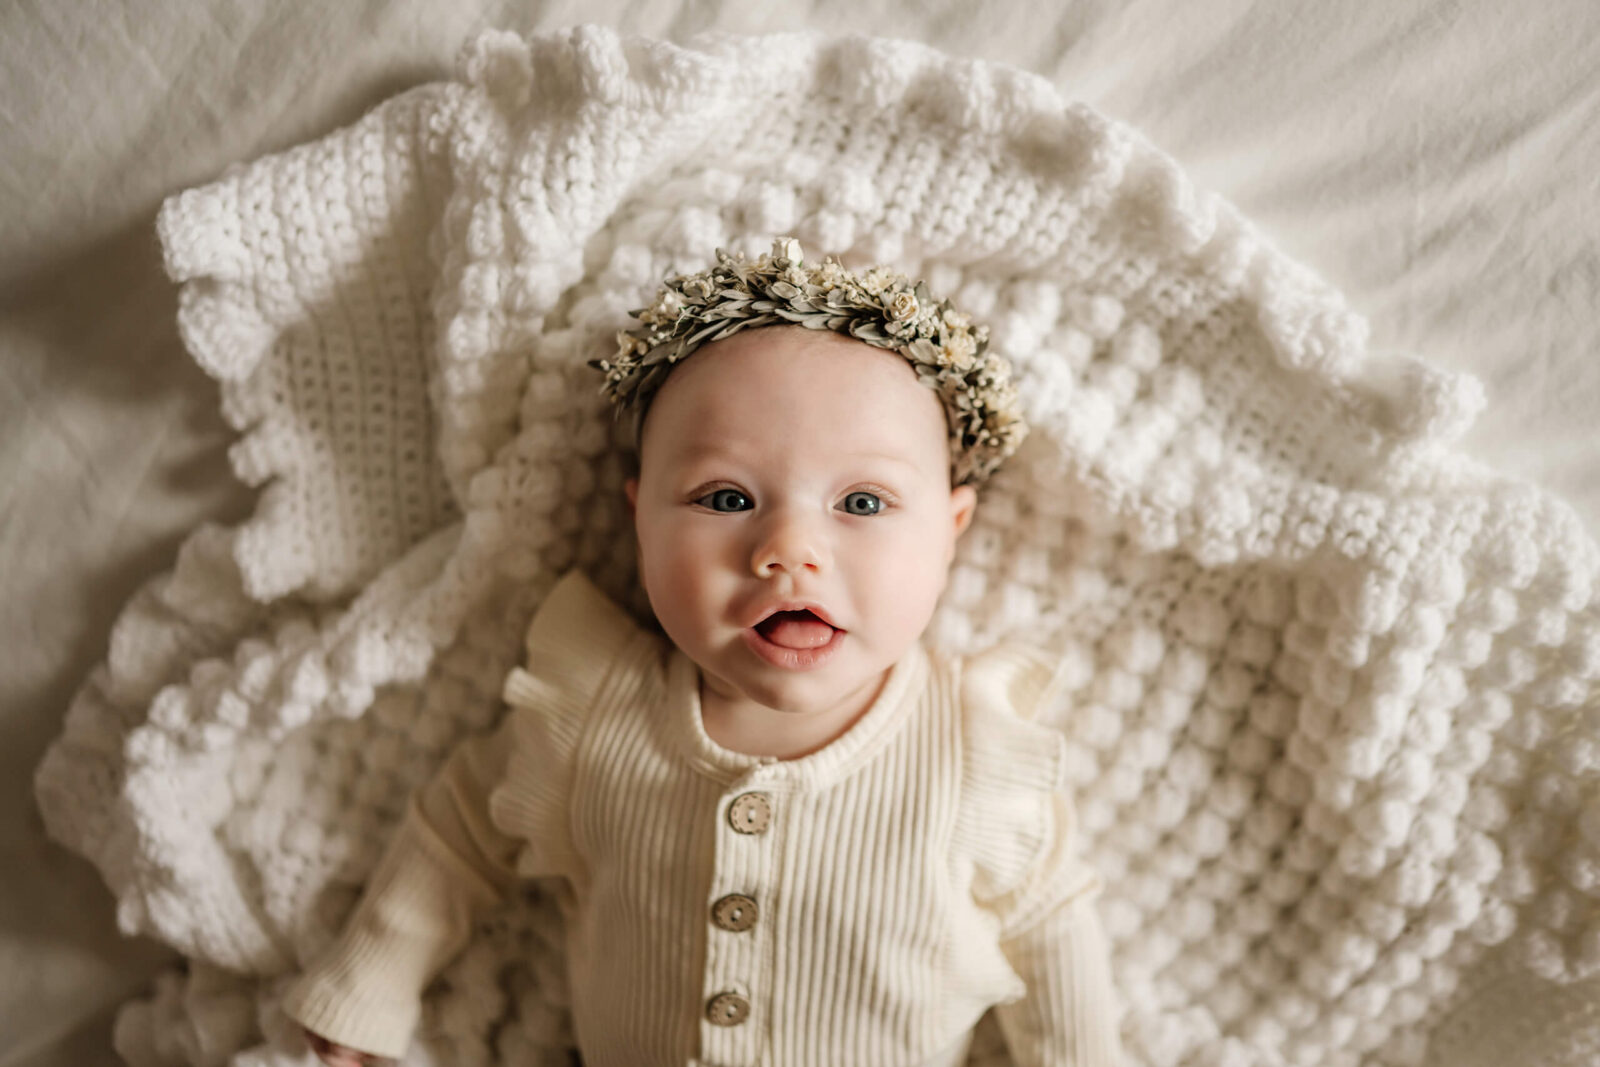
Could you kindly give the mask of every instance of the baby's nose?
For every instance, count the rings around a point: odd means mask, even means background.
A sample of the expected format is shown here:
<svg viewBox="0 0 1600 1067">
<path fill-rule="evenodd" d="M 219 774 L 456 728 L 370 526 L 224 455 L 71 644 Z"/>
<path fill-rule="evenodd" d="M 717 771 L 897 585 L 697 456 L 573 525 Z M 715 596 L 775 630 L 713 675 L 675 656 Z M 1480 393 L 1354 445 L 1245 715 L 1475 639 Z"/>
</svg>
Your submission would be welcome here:
<svg viewBox="0 0 1600 1067">
<path fill-rule="evenodd" d="M 828 563 L 828 551 L 820 531 L 814 525 L 795 516 L 775 516 L 766 527 L 752 555 L 752 570 L 757 577 L 770 577 L 781 571 L 793 575 L 807 571 L 814 572 L 821 571 Z"/>
</svg>

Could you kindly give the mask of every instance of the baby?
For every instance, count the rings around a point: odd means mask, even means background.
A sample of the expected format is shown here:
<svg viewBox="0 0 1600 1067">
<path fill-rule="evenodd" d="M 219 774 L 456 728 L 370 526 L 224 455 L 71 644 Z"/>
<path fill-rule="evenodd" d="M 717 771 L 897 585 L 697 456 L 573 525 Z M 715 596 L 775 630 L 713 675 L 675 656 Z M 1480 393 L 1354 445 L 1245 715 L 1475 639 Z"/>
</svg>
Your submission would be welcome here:
<svg viewBox="0 0 1600 1067">
<path fill-rule="evenodd" d="M 976 504 L 976 486 L 1018 445 L 1024 432 L 1004 361 L 986 351 L 986 331 L 884 267 L 856 276 L 831 259 L 813 266 L 786 237 L 754 264 L 722 254 L 712 271 L 672 279 L 612 359 L 599 361 L 609 396 L 635 415 L 640 470 L 625 486 L 636 524 L 640 578 L 666 639 L 641 627 L 576 573 L 548 595 L 528 629 L 525 660 L 504 685 L 509 711 L 497 732 L 464 742 L 416 798 L 337 944 L 290 988 L 284 1004 L 327 1064 L 357 1064 L 400 1055 L 410 1039 L 424 986 L 468 939 L 473 913 L 501 901 L 520 877 L 559 878 L 577 1043 L 588 1065 L 955 1065 L 964 1062 L 974 1022 L 994 1006 L 1015 1062 L 1096 1067 L 1121 1061 L 1106 945 L 1092 907 L 1101 882 L 1077 857 L 1072 807 L 1061 789 L 1063 738 L 1030 718 L 1051 694 L 1052 663 L 1025 646 L 936 661 L 919 645 Z"/>
</svg>

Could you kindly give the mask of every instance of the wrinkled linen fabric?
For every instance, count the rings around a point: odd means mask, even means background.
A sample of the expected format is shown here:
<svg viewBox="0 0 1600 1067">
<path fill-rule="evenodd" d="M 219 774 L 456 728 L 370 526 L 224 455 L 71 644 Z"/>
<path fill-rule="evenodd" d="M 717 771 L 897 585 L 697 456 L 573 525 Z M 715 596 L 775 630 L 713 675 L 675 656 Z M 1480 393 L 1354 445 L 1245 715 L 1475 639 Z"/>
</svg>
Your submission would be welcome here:
<svg viewBox="0 0 1600 1067">
<path fill-rule="evenodd" d="M 1048 717 L 1066 736 L 1087 858 L 1108 884 L 1102 905 L 1134 1063 L 1420 1064 L 1434 1030 L 1470 1063 L 1474 1025 L 1569 1034 L 1574 1064 L 1599 1045 L 1594 992 L 1600 971 L 1600 649 L 1595 546 L 1565 503 L 1475 464 L 1454 445 L 1483 404 L 1477 381 L 1407 357 L 1369 353 L 1364 322 L 1335 292 L 1140 136 L 1022 71 L 880 38 L 701 36 L 685 47 L 583 27 L 525 39 L 491 31 L 464 49 L 458 79 L 399 94 L 347 129 L 245 166 L 168 201 L 158 223 L 187 348 L 220 385 L 236 473 L 262 493 L 248 522 L 195 530 L 174 567 L 130 600 L 35 782 L 50 833 L 96 863 L 117 897 L 120 927 L 171 943 L 192 962 L 118 1020 L 118 1049 L 137 1062 L 278 1064 L 304 1054 L 276 1001 L 290 976 L 332 939 L 404 804 L 458 739 L 493 724 L 524 626 L 560 574 L 576 566 L 640 616 L 617 430 L 587 366 L 669 272 L 700 270 L 718 247 L 757 255 L 786 232 L 857 267 L 890 262 L 982 320 L 1014 365 L 1033 435 L 986 490 L 928 637 L 935 648 L 972 652 L 1014 635 L 1056 650 L 1070 680 Z M 431 994 L 412 1063 L 557 1063 L 568 1038 L 559 918 L 540 886 L 488 921 Z M 1004 1052 L 980 1037 L 973 1060 L 1003 1064 Z"/>
</svg>

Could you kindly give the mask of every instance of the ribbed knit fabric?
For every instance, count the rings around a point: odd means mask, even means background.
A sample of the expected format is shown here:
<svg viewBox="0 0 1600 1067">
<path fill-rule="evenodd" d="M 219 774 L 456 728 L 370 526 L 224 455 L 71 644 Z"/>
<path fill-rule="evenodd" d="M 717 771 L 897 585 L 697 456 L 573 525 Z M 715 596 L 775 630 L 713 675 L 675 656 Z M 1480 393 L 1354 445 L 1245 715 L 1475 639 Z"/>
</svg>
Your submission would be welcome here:
<svg viewBox="0 0 1600 1067">
<path fill-rule="evenodd" d="M 527 624 L 560 575 L 577 567 L 641 621 L 622 454 L 590 368 L 668 272 L 702 270 L 719 246 L 757 256 L 781 233 L 857 268 L 885 261 L 968 310 L 1012 363 L 1033 434 L 984 491 L 925 642 L 938 661 L 1014 640 L 1048 648 L 1063 668 L 1040 716 L 1062 736 L 1084 854 L 1108 887 L 1098 905 L 1127 1009 L 1121 1034 L 1131 1062 L 1152 1067 L 1417 1067 L 1436 1049 L 1450 1066 L 1590 1067 L 1600 998 L 1600 550 L 1561 500 L 1487 471 L 1456 446 L 1484 400 L 1478 383 L 1408 356 L 1368 350 L 1365 323 L 1338 293 L 1145 139 L 1030 73 L 897 41 L 807 34 L 703 37 L 682 46 L 582 26 L 526 39 L 491 31 L 466 46 L 457 79 L 401 93 L 350 126 L 169 199 L 157 222 L 189 352 L 217 381 L 239 476 L 262 489 L 257 511 L 235 528 L 204 526 L 126 607 L 36 778 L 50 833 L 97 864 L 116 897 L 120 928 L 176 946 L 188 960 L 123 1015 L 119 1040 L 138 1063 L 291 1067 L 305 1054 L 278 1001 L 289 976 L 333 941 L 406 806 L 462 737 L 493 729 Z M 425 999 L 416 1047 L 455 1065 L 559 1063 L 571 1039 L 562 919 L 552 895 L 533 890 L 486 920 Z M 1004 1064 L 987 1020 L 972 1045 L 976 1061 Z"/>
<path fill-rule="evenodd" d="M 1093 906 L 1101 882 L 1078 859 L 1059 733 L 1030 721 L 1054 671 L 1046 659 L 1005 646 L 976 659 L 933 665 L 919 647 L 893 668 L 874 704 L 844 737 L 792 762 L 741 755 L 716 746 L 699 723 L 698 672 L 686 657 L 637 625 L 576 573 L 551 592 L 528 631 L 528 666 L 511 672 L 504 691 L 513 710 L 499 729 L 461 745 L 414 804 L 341 939 L 286 995 L 286 1011 L 313 1031 L 356 1048 L 395 1057 L 406 1047 L 423 989 L 438 967 L 465 944 L 473 909 L 484 910 L 516 875 L 564 880 L 577 1040 L 589 1067 L 684 1063 L 737 1067 L 860 1064 L 913 1067 L 943 1063 L 986 1008 L 997 1003 L 1018 1064 L 1105 1067 L 1121 1063 L 1107 945 Z M 737 893 L 756 919 L 741 930 L 715 920 L 715 903 Z M 711 1020 L 709 1004 L 734 993 L 746 1015 L 732 1025 Z M 752 831 L 731 816 L 757 796 L 766 820 Z"/>
</svg>

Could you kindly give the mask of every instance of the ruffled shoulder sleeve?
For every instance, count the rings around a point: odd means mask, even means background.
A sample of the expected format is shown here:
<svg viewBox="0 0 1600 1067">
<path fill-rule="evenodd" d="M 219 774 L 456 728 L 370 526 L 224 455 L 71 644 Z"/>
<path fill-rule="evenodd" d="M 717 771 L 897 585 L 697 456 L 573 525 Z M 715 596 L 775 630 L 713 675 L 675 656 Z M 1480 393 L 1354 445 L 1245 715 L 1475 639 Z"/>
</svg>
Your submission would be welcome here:
<svg viewBox="0 0 1600 1067">
<path fill-rule="evenodd" d="M 643 631 L 627 612 L 599 591 L 583 574 L 574 571 L 563 578 L 545 599 L 526 632 L 524 665 L 513 669 L 504 681 L 503 696 L 509 706 L 507 727 L 510 742 L 505 778 L 490 797 L 490 811 L 497 825 L 527 842 L 518 860 L 518 873 L 526 877 L 573 874 L 575 861 L 567 815 L 574 761 L 589 709 L 608 676 Z"/>
<path fill-rule="evenodd" d="M 1094 874 L 1076 859 L 1076 817 L 1066 787 L 1066 741 L 1060 731 L 1039 721 L 1039 714 L 1053 702 L 1063 682 L 1058 661 L 1043 650 L 1017 644 L 1001 646 L 965 660 L 961 675 L 963 714 L 963 797 L 957 823 L 957 846 L 972 861 L 972 894 L 979 904 L 1000 916 L 1003 937 L 1038 920 L 1067 897 L 1098 887 Z"/>
</svg>

